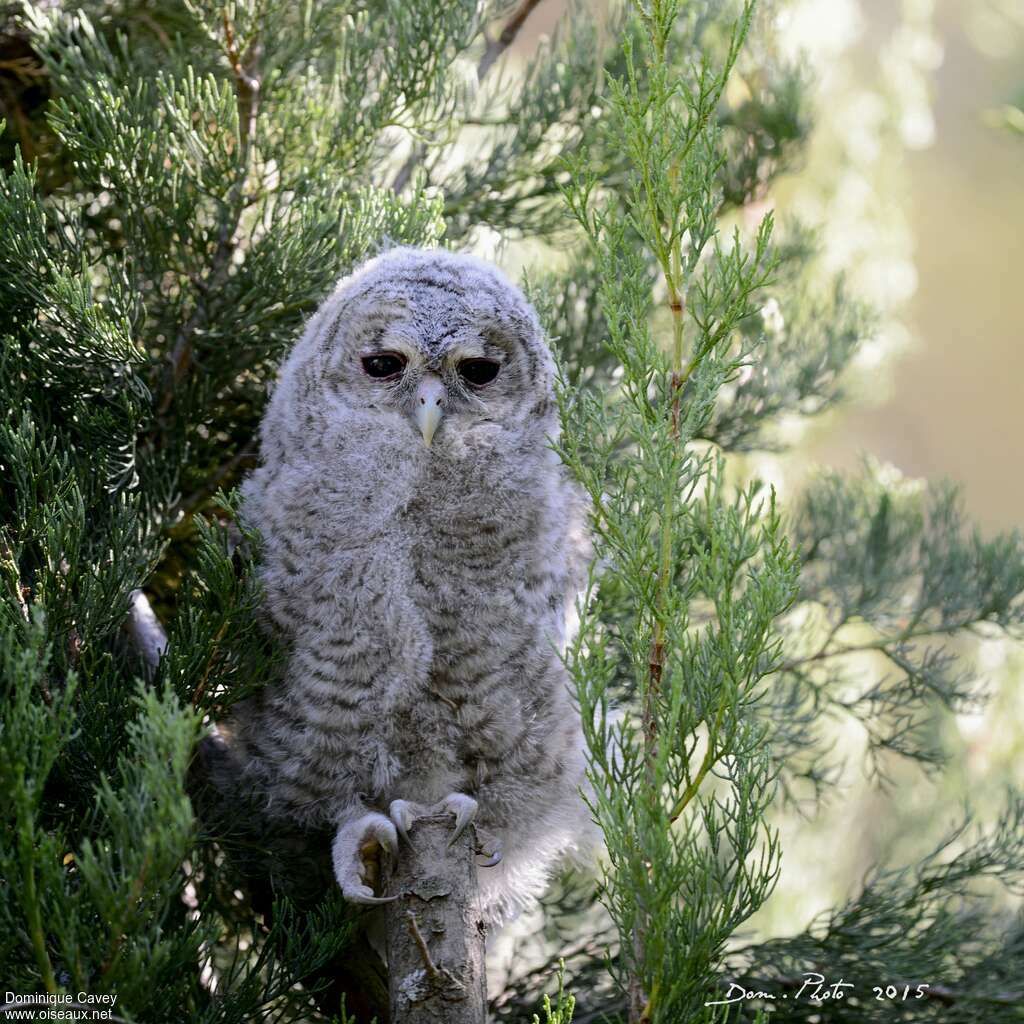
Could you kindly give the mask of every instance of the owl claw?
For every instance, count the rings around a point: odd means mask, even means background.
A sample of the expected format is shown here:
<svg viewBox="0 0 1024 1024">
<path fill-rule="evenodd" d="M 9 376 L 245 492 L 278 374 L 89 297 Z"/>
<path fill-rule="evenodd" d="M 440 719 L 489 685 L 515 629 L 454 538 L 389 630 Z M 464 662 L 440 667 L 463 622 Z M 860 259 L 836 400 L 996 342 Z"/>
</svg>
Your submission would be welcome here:
<svg viewBox="0 0 1024 1024">
<path fill-rule="evenodd" d="M 475 818 L 478 808 L 478 802 L 473 798 L 463 793 L 455 792 L 447 796 L 431 809 L 431 813 L 452 813 L 455 817 L 455 829 L 448 843 L 449 848 L 453 845 L 465 829 Z"/>
<path fill-rule="evenodd" d="M 373 890 L 367 886 L 362 885 L 351 887 L 342 887 L 342 894 L 344 898 L 350 902 L 357 903 L 363 905 L 375 905 L 386 904 L 399 899 L 398 895 L 387 897 L 378 897 L 373 895 Z"/>
<path fill-rule="evenodd" d="M 475 850 L 476 855 L 487 859 L 478 862 L 479 867 L 492 867 L 500 863 L 503 857 L 503 842 L 495 836 L 477 827 L 477 842 Z"/>
<path fill-rule="evenodd" d="M 416 818 L 422 814 L 422 807 L 412 802 L 396 798 L 389 806 L 389 816 L 394 825 L 399 837 L 411 847 L 412 843 L 409 834 L 409 830 Z"/>
<path fill-rule="evenodd" d="M 339 827 L 332 845 L 332 859 L 335 875 L 344 897 L 351 902 L 369 905 L 390 902 L 398 897 L 376 897 L 373 893 L 372 883 L 378 875 L 377 854 L 382 847 L 392 856 L 396 856 L 398 851 L 398 839 L 395 825 L 381 813 L 371 812 L 345 822 Z"/>
</svg>

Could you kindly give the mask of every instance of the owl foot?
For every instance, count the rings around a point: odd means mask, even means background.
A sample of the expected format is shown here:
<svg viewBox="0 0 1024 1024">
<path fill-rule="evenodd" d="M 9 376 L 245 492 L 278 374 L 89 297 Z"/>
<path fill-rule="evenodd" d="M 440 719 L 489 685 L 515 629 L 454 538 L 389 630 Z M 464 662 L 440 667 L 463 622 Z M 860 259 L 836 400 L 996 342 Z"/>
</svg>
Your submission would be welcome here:
<svg viewBox="0 0 1024 1024">
<path fill-rule="evenodd" d="M 474 821 L 478 808 L 477 800 L 465 794 L 454 791 L 438 803 L 429 808 L 415 802 L 398 799 L 392 801 L 389 807 L 389 816 L 398 835 L 411 846 L 409 831 L 417 818 L 432 815 L 447 813 L 455 816 L 455 829 L 449 842 L 449 847 L 455 842 L 469 824 Z M 502 845 L 500 840 L 486 832 L 482 832 L 478 826 L 476 850 L 477 854 L 487 859 L 481 866 L 493 866 L 502 860 Z"/>
<path fill-rule="evenodd" d="M 477 826 L 476 831 L 477 841 L 475 851 L 476 855 L 485 859 L 477 863 L 479 867 L 492 867 L 501 862 L 503 855 L 503 843 L 499 838 Z"/>
<path fill-rule="evenodd" d="M 396 900 L 399 896 L 385 897 L 375 897 L 371 883 L 378 874 L 378 860 L 380 849 L 385 849 L 393 856 L 397 855 L 398 841 L 395 824 L 383 815 L 373 811 L 340 826 L 332 845 L 332 859 L 335 875 L 345 899 L 351 902 L 367 905 L 378 905 Z"/>
<path fill-rule="evenodd" d="M 463 793 L 453 792 L 444 797 L 439 803 L 430 808 L 431 814 L 450 813 L 455 816 L 455 829 L 447 846 L 451 847 L 469 824 L 474 820 L 478 809 L 478 804 L 475 799 Z"/>
<path fill-rule="evenodd" d="M 423 816 L 426 812 L 423 806 L 414 802 L 396 798 L 389 806 L 389 816 L 398 834 L 408 845 L 413 846 L 408 832 L 416 818 Z"/>
</svg>

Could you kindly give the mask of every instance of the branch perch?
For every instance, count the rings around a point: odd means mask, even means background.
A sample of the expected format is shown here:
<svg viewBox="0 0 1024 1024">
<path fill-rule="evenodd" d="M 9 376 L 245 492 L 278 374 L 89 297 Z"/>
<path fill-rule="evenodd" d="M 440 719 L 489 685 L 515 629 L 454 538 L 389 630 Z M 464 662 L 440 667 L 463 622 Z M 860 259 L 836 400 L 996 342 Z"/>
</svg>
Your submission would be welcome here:
<svg viewBox="0 0 1024 1024">
<path fill-rule="evenodd" d="M 486 1017 L 486 987 L 484 971 L 485 926 L 479 912 L 475 854 L 475 834 L 471 826 L 448 848 L 452 833 L 452 817 L 446 814 L 417 818 L 410 832 L 411 844 L 402 844 L 397 861 L 384 858 L 385 893 L 402 897 L 386 907 L 386 939 L 392 1024 L 484 1024 Z"/>
</svg>

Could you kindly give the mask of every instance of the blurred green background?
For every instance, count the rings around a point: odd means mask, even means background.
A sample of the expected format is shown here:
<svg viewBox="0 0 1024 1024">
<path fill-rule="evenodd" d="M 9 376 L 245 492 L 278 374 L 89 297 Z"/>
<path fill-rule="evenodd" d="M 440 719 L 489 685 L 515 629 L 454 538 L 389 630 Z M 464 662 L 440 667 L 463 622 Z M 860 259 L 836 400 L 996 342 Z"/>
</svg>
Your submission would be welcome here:
<svg viewBox="0 0 1024 1024">
<path fill-rule="evenodd" d="M 852 27 L 845 41 L 843 82 L 852 94 L 888 96 L 905 76 L 921 75 L 923 91 L 919 108 L 904 110 L 903 131 L 887 141 L 894 152 L 878 156 L 893 167 L 877 184 L 892 191 L 872 201 L 876 213 L 891 204 L 897 224 L 865 225 L 867 234 L 894 232 L 905 266 L 895 267 L 896 282 L 888 282 L 903 345 L 861 383 L 859 406 L 845 408 L 823 424 L 810 449 L 814 459 L 849 466 L 865 448 L 912 476 L 947 476 L 962 482 L 971 518 L 987 529 L 1020 526 L 1024 504 L 1024 464 L 1020 454 L 1024 423 L 1024 150 L 1020 136 L 993 127 L 991 113 L 1024 89 L 1024 3 L 965 0 L 895 3 L 890 0 L 821 0 L 801 6 L 820 10 L 825 20 L 849 17 Z M 864 127 L 834 123 L 832 131 L 864 131 Z M 887 282 L 877 282 L 884 301 Z"/>
<path fill-rule="evenodd" d="M 1022 526 L 1024 505 L 1024 223 L 1024 139 L 998 124 L 997 112 L 1024 90 L 1024 3 L 1014 0 L 802 0 L 778 14 L 791 28 L 782 36 L 806 53 L 816 84 L 816 129 L 810 159 L 773 196 L 776 209 L 820 224 L 833 267 L 848 267 L 854 288 L 880 312 L 878 331 L 848 383 L 848 401 L 812 424 L 787 456 L 762 460 L 757 468 L 791 494 L 818 464 L 852 469 L 867 453 L 907 478 L 947 478 L 961 483 L 968 514 L 986 533 Z M 994 814 L 1007 784 L 1024 787 L 1024 658 L 1019 648 L 994 636 L 956 645 L 987 681 L 994 698 L 982 714 L 951 716 L 937 725 L 951 756 L 951 770 L 928 781 L 913 767 L 900 768 L 893 788 L 881 793 L 851 769 L 828 814 L 811 824 L 783 820 L 786 855 L 781 885 L 756 924 L 788 932 L 853 889 L 873 861 L 899 865 L 925 852 L 959 815 L 966 799 L 981 819 Z M 856 736 L 844 735 L 852 766 L 859 761 Z M 884 673 L 882 660 L 864 657 L 864 672 Z"/>
</svg>

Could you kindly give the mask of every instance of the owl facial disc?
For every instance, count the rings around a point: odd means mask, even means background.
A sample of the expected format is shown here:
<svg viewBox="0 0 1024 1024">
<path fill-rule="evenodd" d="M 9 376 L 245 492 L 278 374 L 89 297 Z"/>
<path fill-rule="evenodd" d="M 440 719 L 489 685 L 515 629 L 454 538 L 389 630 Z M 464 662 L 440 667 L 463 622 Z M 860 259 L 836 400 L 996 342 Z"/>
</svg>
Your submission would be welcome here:
<svg viewBox="0 0 1024 1024">
<path fill-rule="evenodd" d="M 420 383 L 414 399 L 415 405 L 415 418 L 418 426 L 421 431 L 425 444 L 429 447 L 442 417 L 442 403 L 445 393 L 444 385 L 438 377 L 432 374 L 426 374 Z"/>
</svg>

